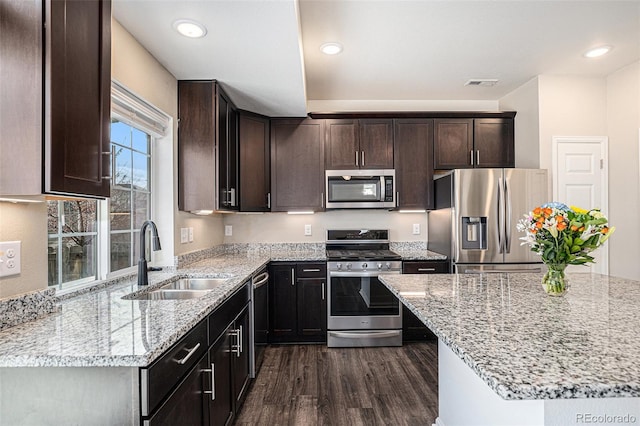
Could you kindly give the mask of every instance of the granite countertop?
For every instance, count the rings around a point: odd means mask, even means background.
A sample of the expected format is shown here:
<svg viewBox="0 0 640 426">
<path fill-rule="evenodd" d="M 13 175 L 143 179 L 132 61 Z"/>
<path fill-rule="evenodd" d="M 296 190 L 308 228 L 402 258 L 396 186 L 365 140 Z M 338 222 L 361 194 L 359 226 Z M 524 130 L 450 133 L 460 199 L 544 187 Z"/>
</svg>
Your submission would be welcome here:
<svg viewBox="0 0 640 426">
<path fill-rule="evenodd" d="M 0 333 L 0 367 L 142 367 L 147 366 L 244 284 L 251 275 L 269 262 L 269 254 L 225 254 L 195 263 L 174 273 L 149 272 L 149 286 L 139 287 L 134 279 L 115 284 L 60 301 L 60 310 L 43 318 L 6 329 Z M 121 298 L 132 293 L 143 293 L 183 276 L 203 277 L 212 276 L 230 277 L 225 283 L 200 298 L 184 300 L 129 300 Z M 298 253 L 287 254 L 283 252 L 277 256 L 284 259 L 296 259 Z"/>
<path fill-rule="evenodd" d="M 496 393 L 506 400 L 579 398 L 640 397 L 640 386 L 640 282 L 594 274 L 567 274 L 570 284 L 568 292 L 562 297 L 547 296 L 541 286 L 542 274 L 524 274 L 494 273 L 490 274 L 428 275 L 382 275 L 381 279 L 400 299 L 411 310 Z"/>
<path fill-rule="evenodd" d="M 425 249 L 399 248 L 394 248 L 393 252 L 394 251 L 401 256 L 403 261 L 417 260 L 438 261 L 443 260 L 441 261 L 447 260 L 447 256 Z"/>
</svg>

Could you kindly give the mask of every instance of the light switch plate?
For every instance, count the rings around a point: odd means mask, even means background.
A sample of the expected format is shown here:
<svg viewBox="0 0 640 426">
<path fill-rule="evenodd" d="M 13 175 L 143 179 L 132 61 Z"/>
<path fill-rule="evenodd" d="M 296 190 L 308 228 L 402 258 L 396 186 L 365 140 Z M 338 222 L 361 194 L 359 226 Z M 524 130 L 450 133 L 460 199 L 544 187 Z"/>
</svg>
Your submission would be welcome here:
<svg viewBox="0 0 640 426">
<path fill-rule="evenodd" d="M 194 234 L 193 227 L 189 227 L 188 230 L 188 242 L 193 242 L 194 240 Z"/>
<path fill-rule="evenodd" d="M 181 228 L 180 240 L 181 244 L 184 244 L 188 242 L 188 236 L 189 236 L 187 228 Z"/>
<path fill-rule="evenodd" d="M 413 235 L 420 235 L 420 224 L 413 224 L 413 228 L 412 231 Z"/>
<path fill-rule="evenodd" d="M 225 236 L 232 236 L 233 231 L 232 230 L 232 225 L 225 225 Z"/>
<path fill-rule="evenodd" d="M 305 224 L 304 227 L 304 235 L 307 236 L 311 236 L 312 234 L 312 225 L 310 224 Z"/>
<path fill-rule="evenodd" d="M 0 242 L 0 277 L 15 275 L 20 274 L 21 270 L 21 241 L 11 241 L 9 242 Z"/>
</svg>

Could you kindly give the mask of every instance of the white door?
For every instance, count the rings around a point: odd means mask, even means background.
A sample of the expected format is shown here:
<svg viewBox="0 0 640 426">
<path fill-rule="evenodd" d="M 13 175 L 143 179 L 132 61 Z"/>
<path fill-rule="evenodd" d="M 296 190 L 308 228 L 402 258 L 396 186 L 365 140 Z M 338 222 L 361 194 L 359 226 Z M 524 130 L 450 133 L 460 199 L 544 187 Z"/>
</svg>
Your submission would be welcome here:
<svg viewBox="0 0 640 426">
<path fill-rule="evenodd" d="M 608 216 L 608 180 L 607 137 L 553 137 L 553 183 L 554 201 L 558 201 L 570 206 L 577 206 L 585 209 L 600 208 L 603 213 Z M 593 253 L 596 263 L 587 267 L 581 266 L 572 266 L 567 271 L 576 272 L 594 272 L 608 275 L 608 243 Z"/>
</svg>

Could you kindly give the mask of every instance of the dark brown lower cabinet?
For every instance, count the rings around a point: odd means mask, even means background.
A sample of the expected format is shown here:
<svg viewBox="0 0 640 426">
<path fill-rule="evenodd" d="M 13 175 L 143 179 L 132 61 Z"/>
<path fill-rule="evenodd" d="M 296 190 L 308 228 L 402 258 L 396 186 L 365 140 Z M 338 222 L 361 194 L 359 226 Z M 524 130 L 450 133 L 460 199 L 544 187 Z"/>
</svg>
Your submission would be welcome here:
<svg viewBox="0 0 640 426">
<path fill-rule="evenodd" d="M 326 294 L 326 264 L 315 262 L 299 262 L 295 263 L 275 263 L 270 266 L 270 275 L 272 279 L 270 289 L 270 343 L 319 343 L 326 342 L 327 307 Z"/>
<path fill-rule="evenodd" d="M 403 329 L 403 342 L 413 342 L 438 339 L 407 307 L 403 305 L 402 317 Z M 403 261 L 403 274 L 423 274 L 450 273 L 449 261 Z"/>
<path fill-rule="evenodd" d="M 212 346 L 209 350 L 209 358 L 210 364 L 207 368 L 207 389 L 212 389 L 212 393 L 205 395 L 208 405 L 208 412 L 209 416 L 207 424 L 212 425 L 225 425 L 233 416 L 233 399 L 230 391 L 231 387 L 231 354 L 229 349 L 231 346 L 231 338 L 230 333 L 232 328 L 231 324 Z"/>
</svg>

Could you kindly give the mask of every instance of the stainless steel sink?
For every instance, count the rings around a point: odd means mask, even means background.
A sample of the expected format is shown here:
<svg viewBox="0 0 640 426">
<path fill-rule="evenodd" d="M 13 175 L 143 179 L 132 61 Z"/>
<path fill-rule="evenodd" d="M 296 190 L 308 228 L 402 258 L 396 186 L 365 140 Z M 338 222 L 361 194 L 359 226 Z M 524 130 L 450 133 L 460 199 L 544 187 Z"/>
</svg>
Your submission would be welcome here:
<svg viewBox="0 0 640 426">
<path fill-rule="evenodd" d="M 176 281 L 165 285 L 160 288 L 164 289 L 191 290 L 210 290 L 214 289 L 227 282 L 231 277 L 221 277 L 219 278 L 186 278 L 180 279 Z"/>
<path fill-rule="evenodd" d="M 138 300 L 178 300 L 199 298 L 207 294 L 207 290 L 194 290 L 176 289 L 162 288 L 160 289 L 130 297 L 127 299 Z"/>
</svg>

